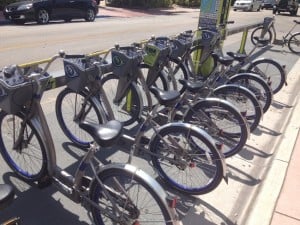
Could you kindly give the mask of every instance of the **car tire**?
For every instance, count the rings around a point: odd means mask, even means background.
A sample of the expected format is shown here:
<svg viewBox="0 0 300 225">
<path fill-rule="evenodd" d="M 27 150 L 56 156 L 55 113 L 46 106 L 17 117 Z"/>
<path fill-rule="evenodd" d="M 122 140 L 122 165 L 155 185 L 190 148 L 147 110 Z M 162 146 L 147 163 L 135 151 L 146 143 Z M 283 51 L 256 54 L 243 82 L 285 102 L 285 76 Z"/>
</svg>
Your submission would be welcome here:
<svg viewBox="0 0 300 225">
<path fill-rule="evenodd" d="M 237 11 L 237 9 L 234 9 L 232 10 Z"/>
<path fill-rule="evenodd" d="M 89 8 L 86 13 L 86 15 L 85 20 L 89 22 L 91 22 L 95 20 L 96 14 L 95 16 L 95 11 L 93 9 Z"/>
<path fill-rule="evenodd" d="M 39 9 L 36 14 L 36 20 L 38 24 L 47 24 L 49 22 L 50 18 L 49 12 L 45 9 Z"/>
</svg>

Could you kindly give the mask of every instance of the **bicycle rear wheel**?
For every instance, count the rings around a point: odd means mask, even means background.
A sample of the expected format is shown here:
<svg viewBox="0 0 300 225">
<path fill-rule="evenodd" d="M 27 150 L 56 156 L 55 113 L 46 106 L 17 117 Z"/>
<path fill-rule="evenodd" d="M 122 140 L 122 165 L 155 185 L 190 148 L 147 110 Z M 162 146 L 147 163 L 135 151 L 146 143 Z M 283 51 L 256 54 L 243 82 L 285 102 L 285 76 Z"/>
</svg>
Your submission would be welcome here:
<svg viewBox="0 0 300 225">
<path fill-rule="evenodd" d="M 115 103 L 114 100 L 116 95 L 119 78 L 116 74 L 109 74 L 101 79 L 101 83 L 110 105 L 114 114 L 114 118 L 119 121 L 123 123 L 124 126 L 127 126 L 139 120 L 142 112 L 143 106 L 141 97 L 138 92 L 137 88 L 134 84 L 130 84 L 128 89 L 125 94 L 123 98 L 119 103 Z"/>
<path fill-rule="evenodd" d="M 238 74 L 230 78 L 230 83 L 234 83 L 245 87 L 254 93 L 257 99 L 261 105 L 264 113 L 268 110 L 272 102 L 273 96 L 272 90 L 271 89 L 269 85 L 259 76 L 255 74 L 244 73 L 242 74 Z"/>
<path fill-rule="evenodd" d="M 40 136 L 38 132 L 31 122 L 29 121 L 24 124 L 24 132 L 21 131 L 22 123 L 24 123 L 24 116 L 20 113 L 17 115 L 8 114 L 2 110 L 0 113 L 0 148 L 1 154 L 3 158 L 11 169 L 23 180 L 30 182 L 34 182 L 39 180 L 47 174 L 47 157 L 44 145 Z M 20 138 L 19 144 L 16 144 L 16 140 Z"/>
<path fill-rule="evenodd" d="M 271 59 L 258 59 L 251 63 L 247 69 L 247 72 L 252 72 L 261 76 L 267 83 L 271 88 L 273 92 L 273 94 L 275 94 L 280 91 L 286 81 L 286 77 L 285 72 L 283 68 L 280 64 L 275 61 Z"/>
<path fill-rule="evenodd" d="M 207 98 L 196 103 L 187 111 L 183 120 L 188 123 L 194 124 L 203 129 L 213 138 L 214 142 L 222 144 L 222 152 L 225 157 L 229 157 L 241 151 L 245 145 L 249 134 L 247 123 L 240 113 L 239 113 L 238 109 L 231 104 L 222 100 L 214 98 Z"/>
<path fill-rule="evenodd" d="M 208 193 L 216 188 L 220 183 L 223 176 L 224 170 L 220 153 L 216 149 L 210 137 L 207 133 L 193 125 L 180 123 L 175 122 L 162 126 L 158 132 L 149 144 L 150 151 L 154 153 L 151 157 L 153 164 L 161 178 L 172 188 L 186 194 L 196 195 Z"/>
<path fill-rule="evenodd" d="M 228 101 L 237 107 L 240 111 L 240 112 L 245 118 L 249 125 L 250 129 L 251 132 L 255 130 L 259 124 L 263 114 L 263 112 L 260 104 L 253 93 L 244 87 L 236 85 L 230 84 L 226 85 L 223 85 L 219 87 L 214 90 L 214 94 L 215 96 Z"/>
<path fill-rule="evenodd" d="M 157 186 L 148 183 L 145 179 L 134 172 L 118 168 L 109 168 L 99 173 L 98 177 L 105 186 L 110 194 L 111 199 L 108 199 L 97 180 L 95 178 L 91 185 L 90 192 L 90 199 L 96 204 L 105 209 L 106 210 L 99 210 L 95 207 L 91 207 L 92 216 L 96 225 L 119 224 L 134 224 L 173 225 L 173 219 L 167 208 L 166 201 L 159 196 L 163 193 L 158 193 Z M 116 218 L 112 218 L 109 214 L 113 215 Z M 114 206 L 112 205 L 112 201 L 114 201 Z M 117 210 L 113 207 L 117 207 Z"/>
<path fill-rule="evenodd" d="M 83 92 L 77 93 L 72 90 L 66 87 L 63 91 L 58 94 L 56 101 L 56 114 L 59 125 L 64 133 L 71 141 L 77 145 L 82 148 L 88 148 L 93 139 L 90 135 L 79 127 L 79 123 L 81 119 L 94 123 L 98 124 L 102 124 L 105 119 L 101 115 L 100 110 L 91 99 L 86 99 L 87 95 Z"/>
<path fill-rule="evenodd" d="M 292 51 L 294 53 L 299 54 L 300 52 L 300 33 L 296 33 L 292 35 L 288 41 L 288 46 L 291 52 Z"/>
</svg>

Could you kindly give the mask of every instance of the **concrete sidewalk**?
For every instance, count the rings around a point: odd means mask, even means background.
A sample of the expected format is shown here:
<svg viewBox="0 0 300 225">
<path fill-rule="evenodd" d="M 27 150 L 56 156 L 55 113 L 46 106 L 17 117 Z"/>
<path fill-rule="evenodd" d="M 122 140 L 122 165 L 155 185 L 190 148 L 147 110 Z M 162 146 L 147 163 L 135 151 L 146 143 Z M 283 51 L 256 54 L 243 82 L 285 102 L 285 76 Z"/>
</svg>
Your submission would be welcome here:
<svg viewBox="0 0 300 225">
<path fill-rule="evenodd" d="M 261 187 L 258 192 L 257 197 L 252 199 L 252 204 L 248 212 L 248 217 L 246 220 L 245 225 L 280 225 L 284 224 L 293 225 L 300 225 L 300 165 L 299 161 L 300 155 L 300 109 L 299 98 L 300 94 L 298 94 L 293 105 L 293 109 L 287 117 L 290 117 L 287 122 L 287 127 L 282 138 L 278 143 L 272 163 Z M 298 79 L 300 74 L 300 58 L 290 72 L 287 77 L 293 79 Z M 298 82 L 288 82 L 290 85 L 294 85 L 297 89 L 296 84 Z"/>
</svg>

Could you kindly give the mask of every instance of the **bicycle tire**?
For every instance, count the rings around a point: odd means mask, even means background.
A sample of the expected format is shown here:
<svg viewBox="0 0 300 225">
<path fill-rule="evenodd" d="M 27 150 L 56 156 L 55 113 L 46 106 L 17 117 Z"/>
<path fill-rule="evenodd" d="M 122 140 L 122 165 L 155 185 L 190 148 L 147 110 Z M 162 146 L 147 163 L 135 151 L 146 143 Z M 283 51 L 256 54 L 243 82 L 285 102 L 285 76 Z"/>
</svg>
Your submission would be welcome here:
<svg viewBox="0 0 300 225">
<path fill-rule="evenodd" d="M 119 82 L 119 77 L 116 75 L 111 73 L 103 77 L 101 81 L 103 88 L 114 114 L 114 118 L 119 121 L 125 126 L 128 126 L 139 120 L 142 114 L 143 106 L 142 98 L 140 94 L 136 85 L 131 83 L 123 98 L 119 104 L 114 103 L 114 99 L 116 95 L 118 80 Z"/>
<path fill-rule="evenodd" d="M 251 34 L 251 41 L 253 45 L 256 45 L 257 43 L 257 39 L 256 41 L 254 37 L 256 37 L 260 38 L 262 30 L 265 28 L 262 27 L 258 27 L 254 29 Z M 267 30 L 267 31 L 263 38 L 265 39 L 263 40 L 268 40 L 268 42 L 264 45 L 261 44 L 258 46 L 263 47 L 271 43 L 273 38 L 273 35 L 271 31 L 269 30 Z"/>
<path fill-rule="evenodd" d="M 99 173 L 98 177 L 105 186 L 114 191 L 114 195 L 117 195 L 116 203 L 122 214 L 120 215 L 116 215 L 120 220 L 124 219 L 123 223 L 118 221 L 112 221 L 108 216 L 106 217 L 103 212 L 99 211 L 95 207 L 91 207 L 91 211 L 94 222 L 96 225 L 119 224 L 144 224 L 144 223 L 156 225 L 156 224 L 173 225 L 173 219 L 169 212 L 163 199 L 161 199 L 158 192 L 153 185 L 149 184 L 149 181 L 145 180 L 142 176 L 139 176 L 136 172 L 118 168 L 109 168 Z M 94 179 L 91 184 L 89 195 L 91 201 L 97 204 L 103 204 L 108 209 L 113 209 L 110 204 L 110 200 L 105 200 L 102 194 L 102 189 L 96 178 Z M 122 187 L 130 198 L 130 200 L 127 200 L 120 190 Z M 119 185 L 116 186 L 114 178 L 117 180 Z M 112 210 L 111 210 L 111 214 L 118 214 Z"/>
<path fill-rule="evenodd" d="M 167 74 L 168 80 L 169 81 L 171 85 L 169 90 L 177 90 L 182 94 L 184 93 L 185 89 L 185 88 L 179 81 L 178 83 L 179 79 L 189 80 L 188 79 L 188 72 L 186 68 L 182 62 L 179 59 L 171 58 L 169 60 L 170 65 L 172 68 L 174 74 L 170 75 L 167 68 L 164 68 L 165 73 Z M 172 83 L 172 78 L 176 83 L 176 89 Z M 173 79 L 172 77 L 169 76 L 173 76 Z"/>
<path fill-rule="evenodd" d="M 257 127 L 258 126 L 263 114 L 263 112 L 260 104 L 253 93 L 244 87 L 236 85 L 228 84 L 227 85 L 223 85 L 218 87 L 219 88 L 214 89 L 214 94 L 215 96 L 228 101 L 237 107 L 245 118 L 249 125 L 250 131 L 253 132 Z"/>
<path fill-rule="evenodd" d="M 272 59 L 259 59 L 254 61 L 249 65 L 249 66 L 246 71 L 254 73 L 259 75 L 264 79 L 265 79 L 267 83 L 271 88 L 274 94 L 278 93 L 282 88 L 286 81 L 286 75 L 284 70 L 282 66 L 277 62 Z"/>
<path fill-rule="evenodd" d="M 266 82 L 264 79 L 263 79 L 258 75 L 250 73 L 246 73 L 242 74 L 238 74 L 230 78 L 230 82 L 228 83 L 232 83 L 244 86 L 245 87 L 254 93 L 261 105 L 264 113 L 266 113 L 270 106 L 272 102 L 273 97 L 273 93 L 270 87 Z"/>
<path fill-rule="evenodd" d="M 71 141 L 78 146 L 82 148 L 88 148 L 93 139 L 90 135 L 79 127 L 79 123 L 78 119 L 74 119 L 79 111 L 80 111 L 82 106 L 82 102 L 86 99 L 87 94 L 84 92 L 77 93 L 69 88 L 66 88 L 60 92 L 57 97 L 55 107 L 57 120 L 59 125 L 64 133 L 68 138 Z M 84 120 L 88 121 L 93 123 L 102 124 L 105 119 L 106 118 L 102 118 L 100 111 L 94 102 L 90 98 L 87 101 L 87 107 L 89 109 L 85 112 L 89 112 L 84 116 Z"/>
<path fill-rule="evenodd" d="M 214 142 L 222 144 L 222 152 L 226 158 L 234 155 L 238 153 L 242 150 L 246 143 L 249 135 L 249 131 L 247 123 L 236 107 L 226 101 L 214 98 L 206 98 L 195 103 L 192 108 L 188 109 L 184 117 L 184 122 L 194 124 L 203 129 L 212 137 Z"/>
<path fill-rule="evenodd" d="M 190 78 L 199 79 L 205 79 L 213 72 L 217 65 L 217 63 L 215 59 L 210 55 L 202 62 L 200 62 L 201 51 L 203 50 L 203 46 L 199 45 L 201 46 L 196 46 L 192 47 L 189 51 L 189 55 L 185 60 L 185 64 Z"/>
<path fill-rule="evenodd" d="M 151 158 L 154 167 L 157 171 L 160 177 L 171 187 L 185 194 L 196 195 L 205 194 L 215 189 L 220 183 L 222 179 L 224 170 L 222 163 L 222 157 L 214 145 L 209 135 L 204 131 L 190 124 L 184 124 L 181 122 L 174 122 L 162 126 L 149 144 L 149 148 L 152 153 Z M 178 151 L 179 145 L 184 151 Z"/>
<path fill-rule="evenodd" d="M 167 76 L 164 72 L 165 71 L 159 71 L 156 73 L 158 73 L 156 78 L 153 82 L 152 86 L 155 86 L 162 90 L 166 90 L 164 91 L 170 90 L 170 86 L 169 83 Z M 147 83 L 147 77 L 149 73 L 150 66 L 146 64 L 142 63 L 144 64 L 140 64 L 139 67 Z M 138 78 L 137 83 L 137 85 L 140 90 L 143 90 L 141 93 L 144 104 L 144 107 L 148 101 L 147 98 L 146 94 L 145 94 L 147 90 L 146 91 Z M 151 100 L 153 105 L 158 103 L 158 102 L 155 96 L 152 95 L 150 91 Z M 150 86 L 152 85 L 148 85 L 148 89 Z"/>
<path fill-rule="evenodd" d="M 27 182 L 33 182 L 38 181 L 42 178 L 47 175 L 47 156 L 44 144 L 42 141 L 42 139 L 34 125 L 29 121 L 24 125 L 26 125 L 24 134 L 23 139 L 20 145 L 17 149 L 13 149 L 13 145 L 15 144 L 15 139 L 18 136 L 21 123 L 24 123 L 24 116 L 21 112 L 16 115 L 8 114 L 2 110 L 0 113 L 0 144 L 1 154 L 3 158 L 9 167 L 15 172 L 18 177 Z"/>
<path fill-rule="evenodd" d="M 294 34 L 289 38 L 288 43 L 288 48 L 289 48 L 291 52 L 298 54 L 300 53 L 300 34 L 299 32 Z"/>
</svg>

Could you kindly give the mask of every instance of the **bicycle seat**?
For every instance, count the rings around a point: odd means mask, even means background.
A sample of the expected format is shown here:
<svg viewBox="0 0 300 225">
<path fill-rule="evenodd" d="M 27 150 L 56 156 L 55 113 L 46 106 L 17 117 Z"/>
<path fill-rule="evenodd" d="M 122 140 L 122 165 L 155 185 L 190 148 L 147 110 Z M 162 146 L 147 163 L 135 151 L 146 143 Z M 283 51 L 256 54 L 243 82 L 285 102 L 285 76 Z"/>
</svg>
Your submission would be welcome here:
<svg viewBox="0 0 300 225">
<path fill-rule="evenodd" d="M 232 64 L 234 60 L 232 57 L 228 56 L 222 56 L 218 54 L 213 52 L 212 55 L 213 58 L 217 61 L 223 65 L 228 66 Z"/>
<path fill-rule="evenodd" d="M 121 122 L 120 122 L 116 120 L 112 120 L 104 124 L 97 124 L 85 121 L 79 123 L 79 127 L 88 132 L 101 147 L 109 147 L 115 144 L 115 143 L 121 135 L 123 126 L 122 126 Z"/>
<path fill-rule="evenodd" d="M 193 93 L 199 92 L 199 91 L 203 89 L 203 87 L 205 87 L 204 83 L 201 81 L 194 81 L 192 82 L 188 80 L 182 79 L 177 80 L 189 91 Z"/>
<path fill-rule="evenodd" d="M 154 86 L 151 86 L 149 89 L 155 96 L 161 105 L 168 106 L 173 106 L 176 104 L 178 97 L 179 99 L 180 93 L 180 92 L 173 90 L 169 91 L 165 91 L 158 88 Z"/>
<path fill-rule="evenodd" d="M 238 61 L 241 62 L 248 56 L 246 54 L 231 52 L 227 52 L 227 56 L 228 55 Z"/>
<path fill-rule="evenodd" d="M 14 192 L 12 186 L 7 184 L 0 184 L 0 210 L 5 208 L 6 207 L 13 201 L 15 193 L 14 195 Z"/>
</svg>

